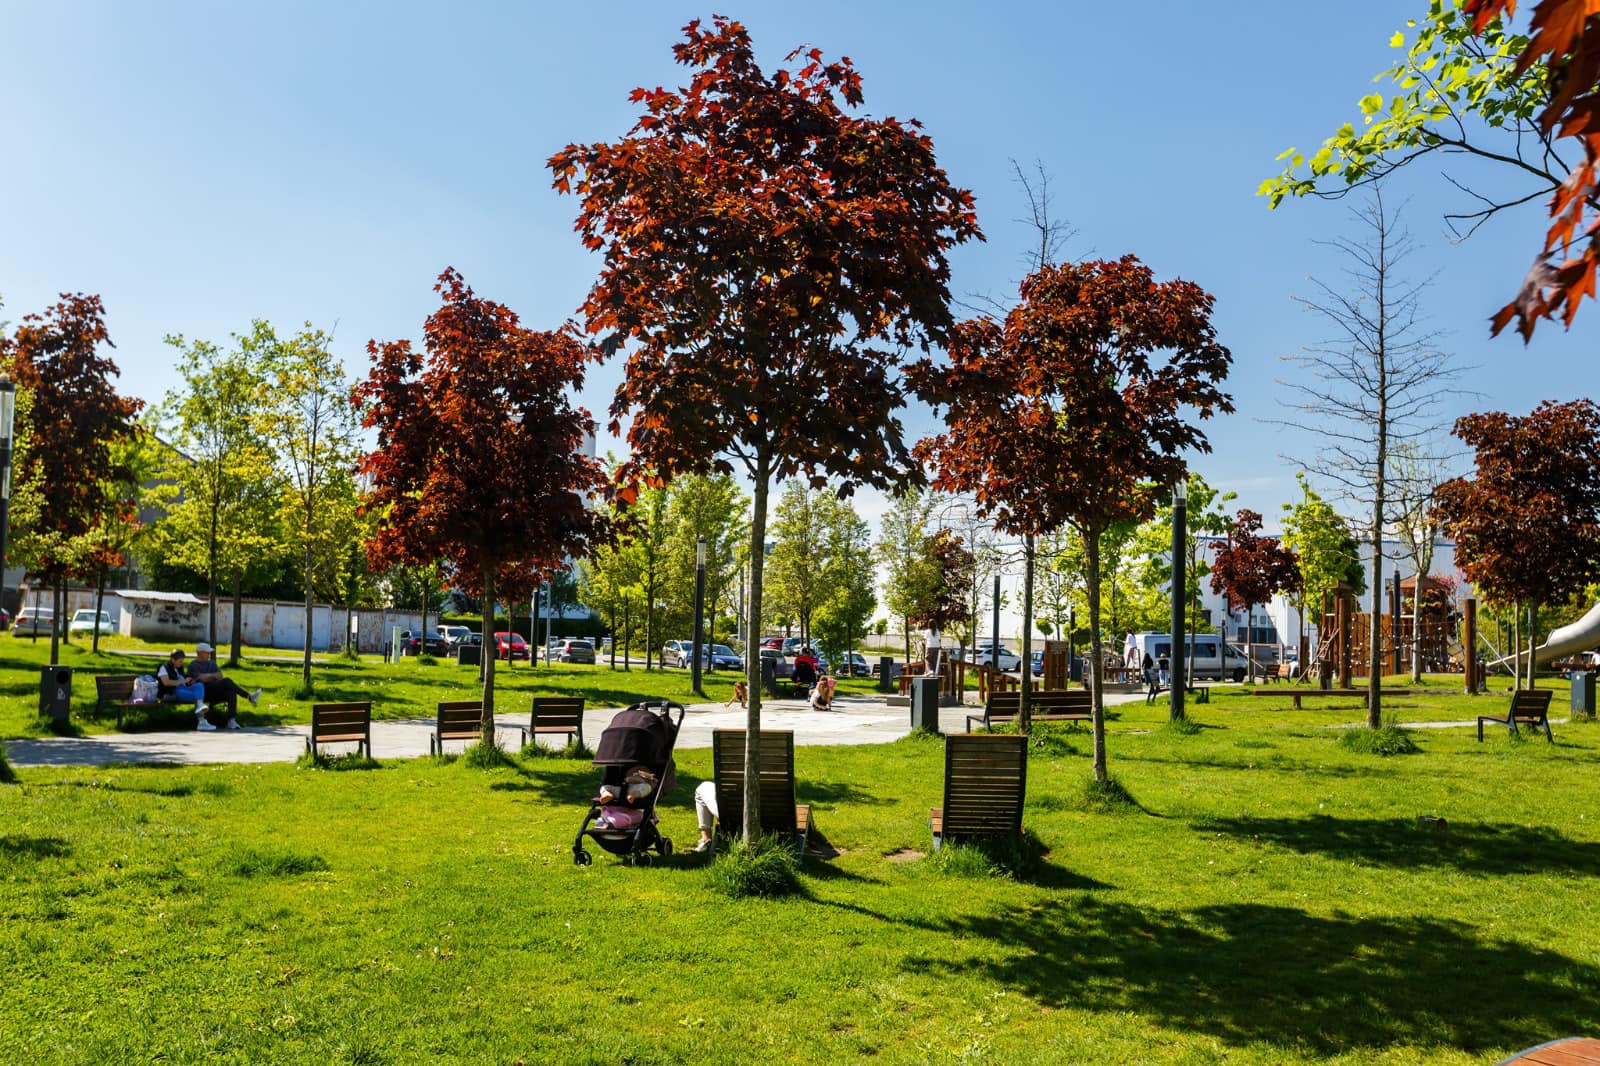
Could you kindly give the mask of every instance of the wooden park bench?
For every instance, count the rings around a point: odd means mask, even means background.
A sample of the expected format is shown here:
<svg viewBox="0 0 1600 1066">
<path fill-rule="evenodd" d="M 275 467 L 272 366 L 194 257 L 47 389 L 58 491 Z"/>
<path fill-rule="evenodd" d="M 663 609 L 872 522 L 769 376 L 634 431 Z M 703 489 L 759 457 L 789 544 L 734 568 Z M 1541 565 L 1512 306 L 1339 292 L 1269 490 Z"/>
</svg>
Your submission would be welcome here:
<svg viewBox="0 0 1600 1066">
<path fill-rule="evenodd" d="M 1518 723 L 1542 728 L 1548 741 L 1554 742 L 1548 720 L 1548 710 L 1552 695 L 1549 689 L 1530 690 L 1524 689 L 1514 693 L 1511 704 L 1504 715 L 1481 715 L 1477 717 L 1477 732 L 1479 741 L 1483 741 L 1483 726 L 1486 721 L 1507 725 L 1511 734 L 1519 734 Z"/>
<path fill-rule="evenodd" d="M 1091 693 L 1085 689 L 1065 690 L 1034 690 L 1031 694 L 1031 717 L 1033 721 L 1076 721 L 1087 722 L 1091 720 Z M 966 716 L 968 731 L 973 729 L 974 723 L 992 729 L 995 725 L 1014 721 L 1019 714 L 1021 691 L 992 692 L 986 701 L 983 716 Z"/>
<path fill-rule="evenodd" d="M 1273 672 L 1269 677 L 1269 680 L 1293 681 L 1296 677 L 1296 664 L 1284 662 L 1277 665 Z"/>
<path fill-rule="evenodd" d="M 810 805 L 795 803 L 794 736 L 792 731 L 761 730 L 759 734 L 760 828 L 762 832 L 792 836 L 799 856 L 804 857 L 811 821 Z M 746 744 L 745 730 L 713 730 L 713 767 L 719 820 L 725 832 L 737 832 L 743 821 L 743 792 Z"/>
<path fill-rule="evenodd" d="M 476 741 L 480 738 L 483 705 L 481 701 L 445 701 L 437 704 L 436 728 L 430 739 L 430 755 L 442 755 L 444 742 L 451 740 Z"/>
<path fill-rule="evenodd" d="M 1297 710 L 1302 709 L 1302 699 L 1309 698 L 1357 699 L 1365 704 L 1369 691 L 1364 688 L 1331 688 L 1325 689 L 1312 687 L 1310 688 L 1297 688 L 1290 694 L 1293 708 Z M 1276 690 L 1258 688 L 1249 691 L 1248 695 L 1255 697 L 1273 697 L 1282 698 L 1282 693 Z M 1386 689 L 1381 690 L 1383 698 L 1412 694 L 1412 689 Z"/>
<path fill-rule="evenodd" d="M 958 734 L 947 737 L 943 807 L 929 809 L 934 850 L 939 850 L 945 841 L 990 836 L 1020 836 L 1025 793 L 1027 754 L 1027 737 L 1009 734 Z"/>
<path fill-rule="evenodd" d="M 569 745 L 574 735 L 580 747 L 584 744 L 583 725 L 584 698 L 564 697 L 534 697 L 532 704 L 532 712 L 529 726 L 521 729 L 523 746 L 541 734 L 559 734 L 567 736 Z"/>
<path fill-rule="evenodd" d="M 322 703 L 312 705 L 311 730 L 306 742 L 308 751 L 315 755 L 319 745 L 329 743 L 356 743 L 368 758 L 372 758 L 371 739 L 371 701 L 356 702 Z"/>
<path fill-rule="evenodd" d="M 95 675 L 96 691 L 97 696 L 95 714 L 97 718 L 107 707 L 114 707 L 116 712 L 116 725 L 119 730 L 123 727 L 125 712 L 130 709 L 138 709 L 165 706 L 195 705 L 196 701 L 178 700 L 162 694 L 156 701 L 134 702 L 132 696 L 136 675 Z M 236 695 L 210 705 L 227 709 L 230 715 L 236 714 Z"/>
</svg>

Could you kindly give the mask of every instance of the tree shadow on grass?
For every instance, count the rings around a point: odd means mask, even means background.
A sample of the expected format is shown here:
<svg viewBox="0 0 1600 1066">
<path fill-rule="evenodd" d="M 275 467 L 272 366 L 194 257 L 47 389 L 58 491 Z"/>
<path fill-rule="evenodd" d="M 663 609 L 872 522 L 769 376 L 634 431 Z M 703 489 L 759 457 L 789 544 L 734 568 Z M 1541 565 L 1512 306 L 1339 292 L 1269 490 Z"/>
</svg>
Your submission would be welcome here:
<svg viewBox="0 0 1600 1066">
<path fill-rule="evenodd" d="M 1409 819 L 1349 819 L 1317 815 L 1306 818 L 1214 818 L 1195 822 L 1196 830 L 1256 840 L 1305 854 L 1316 854 L 1373 865 L 1399 868 L 1450 867 L 1469 873 L 1500 875 L 1553 871 L 1592 876 L 1600 873 L 1600 844 L 1576 841 L 1549 827 L 1451 822 L 1446 833 L 1419 828 Z"/>
<path fill-rule="evenodd" d="M 1118 755 L 1123 762 L 1142 762 L 1190 767 L 1202 767 L 1243 772 L 1266 771 L 1318 777 L 1374 779 L 1398 777 L 1401 771 L 1370 763 L 1354 764 L 1332 764 L 1308 762 L 1269 753 L 1257 758 L 1242 756 L 1237 759 L 1228 759 L 1214 756 L 1210 758 L 1156 755 L 1132 751 Z"/>
<path fill-rule="evenodd" d="M 881 796 L 864 790 L 847 782 L 820 781 L 813 779 L 797 779 L 795 783 L 796 799 L 798 803 L 829 805 L 845 803 L 856 805 L 884 805 L 899 802 L 898 796 Z"/>
<path fill-rule="evenodd" d="M 964 977 L 976 972 L 1053 1007 L 1142 1016 L 1163 1026 L 1206 1035 L 1240 1048 L 1267 1042 L 1319 1056 L 1404 1044 L 1474 1053 L 1526 1046 L 1593 1027 L 1591 991 L 1600 979 L 1600 968 L 1553 951 L 1482 936 L 1463 923 L 1425 918 L 1320 917 L 1293 908 L 1232 903 L 1187 911 L 1157 911 L 1084 897 L 1069 907 L 1031 908 L 936 923 L 941 933 L 983 939 L 1008 950 L 998 959 L 959 954 L 908 956 L 903 965 L 910 971 Z"/>
<path fill-rule="evenodd" d="M 65 839 L 58 837 L 44 837 L 9 835 L 0 835 L 0 853 L 8 857 L 40 859 L 47 858 L 63 858 L 71 855 L 71 847 Z"/>
</svg>

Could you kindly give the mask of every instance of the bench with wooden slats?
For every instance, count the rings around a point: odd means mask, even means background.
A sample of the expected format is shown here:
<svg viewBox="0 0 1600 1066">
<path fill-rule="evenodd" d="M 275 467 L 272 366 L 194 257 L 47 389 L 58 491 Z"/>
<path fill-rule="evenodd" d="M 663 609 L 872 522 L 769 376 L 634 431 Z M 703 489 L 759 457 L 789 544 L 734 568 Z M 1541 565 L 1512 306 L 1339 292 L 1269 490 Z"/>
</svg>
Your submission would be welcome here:
<svg viewBox="0 0 1600 1066">
<path fill-rule="evenodd" d="M 125 712 L 129 709 L 163 706 L 192 705 L 197 701 L 179 701 L 163 694 L 155 701 L 136 702 L 131 699 L 137 675 L 96 675 L 96 717 L 108 706 L 116 709 L 116 724 L 119 731 L 123 726 Z M 231 712 L 234 700 L 222 701 L 221 706 L 228 706 Z"/>
<path fill-rule="evenodd" d="M 1548 710 L 1552 694 L 1550 689 L 1526 690 L 1515 691 L 1508 711 L 1502 715 L 1481 715 L 1477 717 L 1477 733 L 1479 742 L 1483 741 L 1483 726 L 1486 721 L 1507 725 L 1511 734 L 1519 734 L 1518 724 L 1522 724 L 1542 728 L 1548 741 L 1554 742 L 1548 719 Z"/>
<path fill-rule="evenodd" d="M 1020 835 L 1026 783 L 1027 737 L 1009 734 L 955 734 L 946 738 L 944 806 L 930 809 L 930 823 L 935 851 L 947 840 Z"/>
<path fill-rule="evenodd" d="M 759 735 L 760 827 L 763 833 L 793 834 L 799 856 L 804 856 L 811 817 L 810 806 L 795 803 L 794 754 L 794 735 L 792 731 L 763 731 Z M 727 832 L 737 832 L 743 821 L 743 792 L 747 733 L 743 730 L 713 730 L 713 766 L 719 819 Z"/>
<path fill-rule="evenodd" d="M 316 755 L 319 745 L 330 743 L 356 743 L 368 758 L 372 758 L 371 739 L 371 701 L 314 704 L 312 708 L 311 731 L 307 739 L 307 750 Z"/>
<path fill-rule="evenodd" d="M 1087 722 L 1091 720 L 1091 693 L 1086 689 L 1067 690 L 1035 690 L 1030 693 L 1031 717 L 1033 721 L 1078 721 Z M 1020 712 L 1021 691 L 990 692 L 982 716 L 967 716 L 967 730 L 972 730 L 975 723 L 987 728 L 1014 721 Z"/>
<path fill-rule="evenodd" d="M 439 755 L 443 753 L 444 742 L 452 740 L 475 741 L 481 737 L 483 705 L 481 701 L 444 701 L 437 704 L 436 728 L 430 739 L 430 754 Z"/>
<path fill-rule="evenodd" d="M 536 739 L 541 734 L 559 734 L 567 736 L 569 745 L 574 735 L 579 746 L 584 745 L 583 724 L 584 698 L 564 697 L 534 697 L 529 727 L 521 728 L 523 746 L 527 744 L 530 738 Z"/>
</svg>

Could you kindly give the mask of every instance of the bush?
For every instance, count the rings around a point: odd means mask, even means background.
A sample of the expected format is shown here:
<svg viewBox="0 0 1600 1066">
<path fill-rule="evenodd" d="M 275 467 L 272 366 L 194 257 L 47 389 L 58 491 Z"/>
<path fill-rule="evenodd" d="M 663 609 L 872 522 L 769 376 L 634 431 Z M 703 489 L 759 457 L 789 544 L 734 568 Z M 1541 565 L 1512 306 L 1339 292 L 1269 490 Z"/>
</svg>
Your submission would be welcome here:
<svg viewBox="0 0 1600 1066">
<path fill-rule="evenodd" d="M 315 682 L 302 680 L 296 687 L 291 690 L 288 695 L 289 699 L 300 702 L 313 701 L 317 698 Z"/>
<path fill-rule="evenodd" d="M 1413 733 L 1392 723 L 1388 723 L 1376 729 L 1361 727 L 1349 728 L 1341 731 L 1338 741 L 1340 748 L 1353 753 L 1385 756 L 1413 754 L 1422 751 L 1413 738 Z"/>
<path fill-rule="evenodd" d="M 800 893 L 801 889 L 798 873 L 798 862 L 791 838 L 773 835 L 757 837 L 754 841 L 739 840 L 719 854 L 711 866 L 710 877 L 713 888 L 731 898 L 779 898 Z"/>
<path fill-rule="evenodd" d="M 1047 850 L 1039 839 L 1030 831 L 1024 830 L 1019 837 L 997 837 L 962 843 L 950 843 L 931 853 L 925 860 L 938 872 L 950 876 L 977 879 L 1001 877 L 1025 880 L 1035 875 L 1041 866 Z"/>
<path fill-rule="evenodd" d="M 0 743 L 0 784 L 13 784 L 18 782 L 18 777 L 6 758 L 4 746 Z"/>
<path fill-rule="evenodd" d="M 594 753 L 592 749 L 570 737 L 565 747 L 559 749 L 540 744 L 536 740 L 532 740 L 521 749 L 520 755 L 524 760 L 555 759 L 587 760 L 592 758 Z"/>
<path fill-rule="evenodd" d="M 1191 736 L 1198 735 L 1202 730 L 1201 725 L 1188 717 L 1169 719 L 1164 727 L 1165 731 L 1172 734 L 1182 736 Z"/>
<path fill-rule="evenodd" d="M 298 768 L 334 771 L 361 770 L 377 769 L 381 767 L 380 763 L 363 752 L 351 752 L 338 755 L 331 755 L 321 752 L 313 753 L 309 751 L 302 753 L 296 762 Z"/>
<path fill-rule="evenodd" d="M 473 769 L 488 770 L 502 768 L 516 768 L 517 764 L 497 743 L 487 743 L 480 741 L 467 748 L 461 758 L 462 764 Z"/>
<path fill-rule="evenodd" d="M 1130 813 L 1144 809 L 1114 777 L 1102 781 L 1092 778 L 1085 779 L 1071 802 L 1074 809 L 1098 813 Z"/>
<path fill-rule="evenodd" d="M 237 848 L 224 863 L 225 871 L 241 877 L 276 876 L 289 876 L 329 870 L 329 865 L 318 855 L 269 845 L 252 847 L 248 846 Z"/>
</svg>

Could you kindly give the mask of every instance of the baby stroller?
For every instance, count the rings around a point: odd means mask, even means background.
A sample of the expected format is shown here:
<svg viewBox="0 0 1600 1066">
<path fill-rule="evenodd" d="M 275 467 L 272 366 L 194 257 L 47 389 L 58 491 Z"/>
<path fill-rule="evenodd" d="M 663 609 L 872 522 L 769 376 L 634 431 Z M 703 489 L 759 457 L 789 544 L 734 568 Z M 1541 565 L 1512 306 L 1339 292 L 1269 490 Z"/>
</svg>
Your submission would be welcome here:
<svg viewBox="0 0 1600 1066">
<path fill-rule="evenodd" d="M 580 827 L 573 845 L 574 862 L 582 867 L 592 864 L 592 855 L 583 846 L 586 835 L 606 851 L 643 866 L 652 864 L 651 848 L 665 858 L 673 852 L 671 842 L 659 834 L 655 812 L 657 801 L 675 786 L 672 751 L 686 712 L 681 704 L 663 701 L 638 703 L 618 713 L 602 732 L 592 764 L 603 768 L 600 789 Z M 638 790 L 645 782 L 651 786 L 640 795 Z"/>
</svg>

